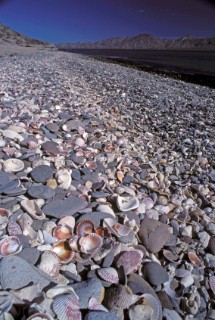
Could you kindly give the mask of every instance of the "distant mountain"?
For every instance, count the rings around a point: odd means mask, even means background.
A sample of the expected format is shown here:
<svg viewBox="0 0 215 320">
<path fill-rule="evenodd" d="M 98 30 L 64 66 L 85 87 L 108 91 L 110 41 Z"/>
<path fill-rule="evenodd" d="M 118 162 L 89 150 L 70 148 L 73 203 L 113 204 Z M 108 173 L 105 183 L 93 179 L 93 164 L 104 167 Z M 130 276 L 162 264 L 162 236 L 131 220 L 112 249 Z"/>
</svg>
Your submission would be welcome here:
<svg viewBox="0 0 215 320">
<path fill-rule="evenodd" d="M 1 23 L 0 24 L 0 45 L 15 45 L 27 47 L 37 46 L 50 48 L 54 46 L 50 44 L 49 43 L 34 39 L 31 38 L 21 34 L 6 26 Z"/>
<path fill-rule="evenodd" d="M 141 34 L 136 36 L 130 37 L 122 37 L 112 38 L 94 42 L 88 42 L 66 43 L 61 43 L 56 45 L 57 48 L 62 49 L 202 49 L 215 50 L 215 37 L 207 38 L 194 38 L 191 36 L 186 36 L 175 40 L 163 39 L 154 36 L 149 34 Z"/>
</svg>

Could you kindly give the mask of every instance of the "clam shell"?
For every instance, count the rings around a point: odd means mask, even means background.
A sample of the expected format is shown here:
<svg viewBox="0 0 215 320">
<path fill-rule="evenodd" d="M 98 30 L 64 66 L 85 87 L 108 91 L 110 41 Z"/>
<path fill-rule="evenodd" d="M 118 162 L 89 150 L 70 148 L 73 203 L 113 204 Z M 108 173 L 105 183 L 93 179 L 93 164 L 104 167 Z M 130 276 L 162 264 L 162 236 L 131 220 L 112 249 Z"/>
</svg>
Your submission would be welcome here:
<svg viewBox="0 0 215 320">
<path fill-rule="evenodd" d="M 102 239 L 100 236 L 94 233 L 92 233 L 87 236 L 83 237 L 79 240 L 79 243 L 81 247 L 81 250 L 83 253 L 92 254 L 99 249 L 102 245 L 103 240 Z"/>
<path fill-rule="evenodd" d="M 159 320 L 160 318 L 160 311 L 158 301 L 150 294 L 143 294 L 140 301 L 142 301 L 142 303 L 140 305 L 139 303 L 133 306 L 131 306 L 128 313 L 129 313 L 129 319 L 132 320 L 141 320 L 145 319 L 150 320 Z"/>
<path fill-rule="evenodd" d="M 53 236 L 59 240 L 64 239 L 70 239 L 72 235 L 72 230 L 69 226 L 65 225 L 59 225 L 53 229 Z"/>
<path fill-rule="evenodd" d="M 21 245 L 18 237 L 14 236 L 10 236 L 3 238 L 0 242 L 0 257 L 2 257 L 18 253 L 22 250 L 22 245 Z"/>
<path fill-rule="evenodd" d="M 50 315 L 43 313 L 38 313 L 34 314 L 28 318 L 26 319 L 29 320 L 54 320 Z"/>
<path fill-rule="evenodd" d="M 69 245 L 68 241 L 66 240 L 61 240 L 56 243 L 52 245 L 52 251 L 56 253 L 59 258 L 61 263 L 67 263 L 73 259 L 74 255 L 74 253 Z"/>
<path fill-rule="evenodd" d="M 47 273 L 52 276 L 56 276 L 59 274 L 60 266 L 60 261 L 56 253 L 55 253 L 51 251 L 45 251 L 41 256 L 41 261 L 39 266 L 38 267 L 43 271 Z"/>
<path fill-rule="evenodd" d="M 24 165 L 23 161 L 20 160 L 15 158 L 11 158 L 4 161 L 4 167 L 7 172 L 18 172 L 23 170 L 24 169 Z"/>
<path fill-rule="evenodd" d="M 71 175 L 69 171 L 70 170 L 68 170 L 64 168 L 65 169 L 61 169 L 57 171 L 56 176 L 55 176 L 58 183 L 58 186 L 63 189 L 66 190 L 68 189 L 71 184 L 72 180 Z"/>
<path fill-rule="evenodd" d="M 45 215 L 41 210 L 38 205 L 36 201 L 35 200 L 31 200 L 25 199 L 27 200 L 22 200 L 20 204 L 21 204 L 22 208 L 27 211 L 28 214 L 34 219 L 41 220 L 45 219 L 46 216 Z"/>
<path fill-rule="evenodd" d="M 115 284 L 119 283 L 119 277 L 117 272 L 116 269 L 112 268 L 113 267 L 109 267 L 107 268 L 101 268 L 97 270 L 98 273 L 101 278 L 106 281 L 111 283 L 115 283 Z"/>
<path fill-rule="evenodd" d="M 94 229 L 94 225 L 92 221 L 90 220 L 83 220 L 79 222 L 76 228 L 76 232 L 79 237 L 82 237 L 87 235 L 93 233 Z"/>
<path fill-rule="evenodd" d="M 60 320 L 81 320 L 80 304 L 75 294 L 67 294 L 65 295 L 60 295 L 55 298 L 53 304 L 53 309 L 57 316 L 57 319 Z"/>
<path fill-rule="evenodd" d="M 116 201 L 117 206 L 120 211 L 124 211 L 124 212 L 136 209 L 139 207 L 139 200 L 135 197 L 122 197 L 118 195 Z"/>
<path fill-rule="evenodd" d="M 59 220 L 58 225 L 64 225 L 68 226 L 73 230 L 75 226 L 75 218 L 72 216 L 67 216 L 63 217 L 63 218 Z"/>
<path fill-rule="evenodd" d="M 132 250 L 128 251 L 124 251 L 120 256 L 116 263 L 118 268 L 121 266 L 123 266 L 126 274 L 130 274 L 137 270 L 140 266 L 142 261 L 143 256 L 143 252 L 142 252 L 138 250 Z"/>
</svg>

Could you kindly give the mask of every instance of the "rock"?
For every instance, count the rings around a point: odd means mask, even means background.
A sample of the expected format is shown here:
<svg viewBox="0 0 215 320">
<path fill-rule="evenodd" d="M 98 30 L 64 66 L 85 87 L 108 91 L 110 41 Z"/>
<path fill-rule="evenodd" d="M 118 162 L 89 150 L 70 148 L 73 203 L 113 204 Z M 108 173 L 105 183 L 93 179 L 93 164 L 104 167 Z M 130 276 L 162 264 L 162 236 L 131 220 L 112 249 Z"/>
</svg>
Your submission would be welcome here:
<svg viewBox="0 0 215 320">
<path fill-rule="evenodd" d="M 108 312 L 97 311 L 94 311 L 87 313 L 84 319 L 85 320 L 119 320 L 119 318 L 115 317 L 112 313 Z"/>
<path fill-rule="evenodd" d="M 168 227 L 164 224 L 156 220 L 147 218 L 142 221 L 139 232 L 139 237 L 141 241 L 146 247 L 150 252 L 155 253 L 159 252 L 163 247 L 170 236 L 170 233 Z"/>
<path fill-rule="evenodd" d="M 211 237 L 210 242 L 209 240 L 208 248 L 213 255 L 215 255 L 215 237 Z"/>
<path fill-rule="evenodd" d="M 93 222 L 96 227 L 100 225 L 100 221 L 106 218 L 109 218 L 115 221 L 116 221 L 115 217 L 109 213 L 103 212 L 90 212 L 92 213 L 87 213 L 83 215 L 78 219 L 77 223 L 78 223 L 83 220 L 88 219 L 89 219 Z"/>
<path fill-rule="evenodd" d="M 25 248 L 16 255 L 28 262 L 29 264 L 34 265 L 35 265 L 35 264 L 38 260 L 40 256 L 40 251 L 35 248 L 32 248 L 29 247 Z"/>
<path fill-rule="evenodd" d="M 32 186 L 29 190 L 28 188 L 28 193 L 32 198 L 39 199 L 50 199 L 54 197 L 55 193 L 55 191 L 51 188 L 47 186 L 41 185 L 37 185 L 39 186 Z"/>
<path fill-rule="evenodd" d="M 55 123 L 48 123 L 47 122 L 46 127 L 50 132 L 54 133 L 58 131 L 59 131 L 59 126 Z"/>
<path fill-rule="evenodd" d="M 46 153 L 52 155 L 57 155 L 61 152 L 60 151 L 58 147 L 58 144 L 52 141 L 48 141 L 44 143 L 41 146 L 42 150 Z"/>
<path fill-rule="evenodd" d="M 144 265 L 143 270 L 144 278 L 152 285 L 159 286 L 159 285 L 164 283 L 169 280 L 169 278 L 168 274 L 162 266 L 161 267 L 158 263 L 151 261 L 153 262 L 148 262 L 145 264 Z"/>
<path fill-rule="evenodd" d="M 86 309 L 88 308 L 89 300 L 92 296 L 93 297 L 98 301 L 102 293 L 103 289 L 101 282 L 96 278 L 95 278 L 84 281 L 73 285 L 71 285 L 77 295 L 78 295 L 80 303 L 80 308 L 82 309 Z"/>
<path fill-rule="evenodd" d="M 53 177 L 53 171 L 51 167 L 47 165 L 39 165 L 30 172 L 30 174 L 33 180 L 39 183 L 41 183 L 45 182 L 49 179 Z"/>
<path fill-rule="evenodd" d="M 2 258 L 0 265 L 0 280 L 3 290 L 11 289 L 15 290 L 20 289 L 28 285 L 32 282 L 39 285 L 41 290 L 47 286 L 52 282 L 55 282 L 55 280 L 47 274 L 29 264 L 28 262 L 20 257 L 13 255 Z"/>
<path fill-rule="evenodd" d="M 63 200 L 54 200 L 43 206 L 42 210 L 46 215 L 57 218 L 61 218 L 67 215 L 73 215 L 79 211 L 80 210 L 84 208 L 87 204 L 85 200 L 79 197 L 70 197 L 70 198 Z"/>
<path fill-rule="evenodd" d="M 211 170 L 209 174 L 209 177 L 211 182 L 215 182 L 215 170 Z"/>
</svg>

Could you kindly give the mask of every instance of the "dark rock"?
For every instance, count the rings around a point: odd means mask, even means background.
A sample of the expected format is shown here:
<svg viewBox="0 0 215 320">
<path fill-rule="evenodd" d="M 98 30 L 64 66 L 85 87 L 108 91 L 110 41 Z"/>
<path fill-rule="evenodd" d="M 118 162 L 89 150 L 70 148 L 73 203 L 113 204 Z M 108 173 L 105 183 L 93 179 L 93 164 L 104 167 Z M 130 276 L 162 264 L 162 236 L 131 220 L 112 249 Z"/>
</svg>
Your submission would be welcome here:
<svg viewBox="0 0 215 320">
<path fill-rule="evenodd" d="M 42 150 L 48 154 L 53 155 L 57 155 L 61 152 L 60 151 L 58 147 L 58 144 L 52 141 L 48 141 L 44 143 L 41 146 Z"/>
<path fill-rule="evenodd" d="M 215 255 L 215 237 L 211 237 L 208 245 L 208 248 L 213 255 Z"/>
<path fill-rule="evenodd" d="M 54 133 L 58 131 L 59 131 L 59 126 L 55 123 L 48 123 L 47 122 L 46 127 L 50 132 Z"/>
<path fill-rule="evenodd" d="M 50 199 L 54 197 L 55 193 L 55 191 L 51 188 L 47 186 L 41 185 L 37 185 L 39 186 L 32 186 L 29 190 L 28 188 L 28 193 L 32 198 L 39 199 Z"/>
<path fill-rule="evenodd" d="M 72 174 L 71 172 L 72 179 L 79 181 L 81 179 L 81 175 L 79 170 L 77 169 L 72 169 Z"/>
<path fill-rule="evenodd" d="M 141 223 L 140 229 L 139 232 L 139 236 L 140 240 L 147 249 L 149 251 L 153 253 L 156 253 L 160 251 L 163 247 L 168 239 L 170 235 L 169 229 L 168 229 L 167 225 L 160 222 L 156 220 L 148 218 L 145 218 Z"/>
<path fill-rule="evenodd" d="M 42 210 L 46 215 L 57 218 L 61 218 L 67 215 L 73 215 L 76 213 L 80 210 L 84 208 L 87 204 L 85 200 L 79 197 L 70 197 L 70 198 L 63 200 L 55 200 L 50 202 L 44 206 L 43 206 Z"/>
<path fill-rule="evenodd" d="M 41 183 L 45 182 L 49 179 L 53 177 L 53 171 L 51 167 L 47 165 L 41 165 L 39 166 L 38 166 L 31 171 L 30 174 L 33 180 L 39 183 Z"/>
<path fill-rule="evenodd" d="M 148 262 L 145 264 L 144 265 L 143 270 L 144 278 L 151 284 L 157 286 L 166 282 L 169 278 L 168 274 L 162 266 L 161 267 L 158 263 L 151 261 L 153 262 Z"/>
</svg>

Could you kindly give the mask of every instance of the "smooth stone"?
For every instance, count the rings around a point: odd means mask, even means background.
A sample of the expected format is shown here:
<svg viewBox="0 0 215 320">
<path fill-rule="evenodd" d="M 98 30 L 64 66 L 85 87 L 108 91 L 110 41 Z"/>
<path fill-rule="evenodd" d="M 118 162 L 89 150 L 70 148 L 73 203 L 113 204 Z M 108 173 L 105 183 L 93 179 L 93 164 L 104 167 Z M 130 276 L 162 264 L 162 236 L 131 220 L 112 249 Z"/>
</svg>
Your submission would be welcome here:
<svg viewBox="0 0 215 320">
<path fill-rule="evenodd" d="M 11 139 L 16 141 L 17 140 L 20 142 L 25 139 L 18 133 L 12 130 L 4 130 L 2 133 L 4 137 Z"/>
<path fill-rule="evenodd" d="M 160 251 L 163 247 L 170 236 L 170 232 L 167 225 L 164 224 L 156 220 L 148 218 L 145 218 L 141 223 L 140 229 L 139 232 L 139 236 L 140 240 L 147 249 L 149 251 L 153 253 L 156 253 Z"/>
<path fill-rule="evenodd" d="M 165 291 L 159 291 L 161 292 L 157 292 L 157 295 L 161 303 L 163 309 L 164 308 L 168 308 L 166 309 L 172 310 L 173 308 L 173 303 L 172 305 L 171 300 L 169 296 L 167 295 Z"/>
<path fill-rule="evenodd" d="M 12 190 L 17 189 L 20 184 L 19 180 L 13 180 L 9 182 L 0 186 L 0 193 L 6 193 L 11 191 Z"/>
<path fill-rule="evenodd" d="M 102 292 L 103 287 L 102 286 L 101 282 L 96 278 L 95 278 L 84 281 L 70 286 L 74 289 L 74 290 L 77 295 L 78 295 L 80 304 L 80 309 L 86 309 L 88 308 L 89 300 L 92 296 L 93 297 L 98 301 Z"/>
<path fill-rule="evenodd" d="M 38 186 L 33 186 L 27 191 L 29 195 L 33 198 L 40 199 L 50 199 L 54 197 L 55 193 L 55 191 L 51 188 L 47 186 L 40 185 Z"/>
<path fill-rule="evenodd" d="M 41 146 L 42 150 L 47 153 L 53 155 L 57 155 L 61 152 L 60 151 L 58 147 L 58 144 L 52 141 L 48 141 L 44 143 Z"/>
<path fill-rule="evenodd" d="M 95 227 L 99 226 L 100 225 L 100 221 L 106 219 L 104 218 L 109 218 L 115 221 L 116 221 L 115 217 L 112 215 L 108 213 L 104 212 L 90 212 L 92 213 L 87 213 L 83 215 L 78 219 L 77 223 L 78 223 L 83 220 L 88 219 L 89 219 L 94 223 Z"/>
<path fill-rule="evenodd" d="M 108 312 L 97 311 L 94 311 L 87 313 L 84 319 L 85 320 L 119 320 L 119 318 L 114 316 L 112 313 Z"/>
<path fill-rule="evenodd" d="M 2 171 L 0 171 L 0 186 L 1 186 L 5 185 L 14 180 L 17 179 L 16 175 L 6 172 Z"/>
<path fill-rule="evenodd" d="M 100 191 L 101 192 L 98 191 L 96 192 L 92 192 L 91 196 L 96 199 L 99 198 L 105 198 L 109 196 L 109 193 Z"/>
<path fill-rule="evenodd" d="M 67 215 L 73 215 L 79 211 L 80 210 L 87 206 L 87 202 L 83 199 L 79 197 L 70 197 L 70 198 L 63 200 L 54 200 L 42 207 L 42 210 L 46 215 L 57 218 L 61 218 Z"/>
<path fill-rule="evenodd" d="M 209 174 L 209 177 L 211 182 L 215 182 L 215 170 L 211 170 Z"/>
<path fill-rule="evenodd" d="M 76 156 L 78 155 L 74 154 L 71 156 L 71 160 L 76 164 L 79 165 L 83 165 L 86 161 L 86 159 L 85 158 L 81 156 Z"/>
<path fill-rule="evenodd" d="M 211 237 L 210 242 L 209 240 L 208 248 L 213 255 L 215 255 L 215 237 Z"/>
<path fill-rule="evenodd" d="M 153 261 L 151 262 L 146 262 L 148 263 L 144 264 L 143 269 L 144 278 L 152 285 L 158 286 L 164 283 L 169 280 L 169 278 L 168 274 L 162 266 L 161 266 L 157 263 Z"/>
<path fill-rule="evenodd" d="M 81 179 L 81 175 L 79 170 L 77 169 L 72 169 L 72 174 L 71 172 L 72 179 L 77 180 L 75 181 L 79 181 Z"/>
<path fill-rule="evenodd" d="M 0 279 L 1 285 L 3 290 L 11 289 L 16 290 L 20 289 L 28 285 L 33 282 L 33 283 L 38 284 L 41 290 L 47 286 L 52 282 L 57 282 L 47 274 L 43 272 L 39 269 L 31 265 L 25 260 L 15 255 L 10 255 L 12 256 L 3 257 L 0 263 Z"/>
<path fill-rule="evenodd" d="M 55 123 L 48 123 L 45 125 L 48 130 L 53 133 L 57 132 L 58 130 L 59 132 L 59 126 Z"/>
<path fill-rule="evenodd" d="M 16 255 L 20 257 L 23 259 L 29 263 L 29 264 L 34 265 L 35 265 L 38 260 L 40 256 L 40 251 L 35 248 L 34 248 L 29 247 L 25 248 Z"/>
<path fill-rule="evenodd" d="M 66 122 L 63 126 L 64 129 L 66 125 L 67 130 L 65 131 L 68 131 L 77 130 L 79 126 L 83 127 L 85 126 L 85 122 L 78 120 L 70 120 Z"/>
<path fill-rule="evenodd" d="M 34 181 L 41 183 L 45 182 L 49 179 L 53 177 L 53 171 L 51 167 L 47 165 L 39 165 L 30 172 L 30 174 Z"/>
</svg>

